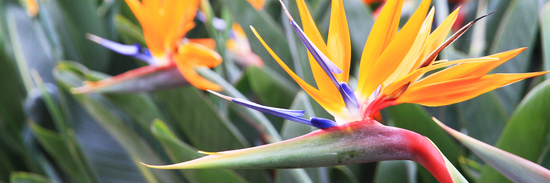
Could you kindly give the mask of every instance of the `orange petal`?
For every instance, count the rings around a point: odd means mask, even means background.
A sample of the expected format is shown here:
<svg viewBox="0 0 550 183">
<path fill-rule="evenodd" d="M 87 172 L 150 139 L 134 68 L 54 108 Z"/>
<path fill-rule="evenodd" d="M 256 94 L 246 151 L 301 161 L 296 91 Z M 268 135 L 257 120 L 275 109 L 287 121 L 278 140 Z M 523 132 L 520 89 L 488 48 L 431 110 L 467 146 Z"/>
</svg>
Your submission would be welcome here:
<svg viewBox="0 0 550 183">
<path fill-rule="evenodd" d="M 31 17 L 33 17 L 37 15 L 39 11 L 39 7 L 37 1 L 38 0 L 26 0 L 26 4 L 27 14 Z"/>
<path fill-rule="evenodd" d="M 423 52 L 423 56 L 416 62 L 414 67 L 410 69 L 413 70 L 411 69 L 416 69 L 426 57 L 427 57 L 443 43 L 457 18 L 458 14 L 460 8 L 458 8 L 450 14 L 430 35 L 428 38 L 425 49 Z"/>
<path fill-rule="evenodd" d="M 175 61 L 176 65 L 185 79 L 192 85 L 202 90 L 208 90 L 219 91 L 223 88 L 222 87 L 200 76 L 189 63 L 183 62 L 177 60 Z"/>
<path fill-rule="evenodd" d="M 222 58 L 218 53 L 202 45 L 194 43 L 189 43 L 181 45 L 178 49 L 178 54 L 174 55 L 175 61 L 180 63 L 184 62 L 188 65 L 193 66 L 203 66 L 211 68 L 221 64 Z"/>
<path fill-rule="evenodd" d="M 498 58 L 489 58 L 483 57 L 481 58 L 467 59 L 459 60 L 444 62 L 426 67 L 421 68 L 416 70 L 405 76 L 399 79 L 385 87 L 382 92 L 383 95 L 387 95 L 393 93 L 398 89 L 399 89 L 409 83 L 413 83 L 413 82 L 424 74 L 431 71 L 445 67 L 457 64 L 469 64 L 487 63 L 491 63 L 499 61 Z M 415 81 L 414 86 L 418 86 L 422 85 Z M 460 65 L 458 65 L 457 66 L 453 66 L 456 67 Z"/>
<path fill-rule="evenodd" d="M 358 80 L 358 91 L 362 90 L 363 87 L 367 80 L 366 74 L 367 74 L 376 62 L 386 47 L 393 39 L 397 31 L 401 15 L 401 11 L 403 4 L 404 0 L 397 0 L 393 1 L 390 1 L 385 4 L 382 10 L 374 24 L 371 30 L 364 48 L 361 59 L 359 75 Z"/>
<path fill-rule="evenodd" d="M 359 78 L 359 85 L 356 93 L 358 93 L 360 98 L 366 98 L 388 77 L 395 71 L 404 58 L 414 42 L 425 18 L 431 1 L 429 0 L 424 0 L 417 10 L 409 20 L 403 27 L 380 56 L 374 65 Z M 364 70 L 360 70 L 360 72 L 364 72 Z M 363 83 L 361 83 L 361 79 L 363 79 Z"/>
<path fill-rule="evenodd" d="M 350 65 L 351 57 L 351 45 L 349 31 L 346 17 L 344 7 L 341 1 L 337 0 L 333 0 L 331 10 L 330 23 L 327 44 L 328 55 L 332 62 L 337 66 L 344 72 L 336 75 L 336 79 L 340 82 L 348 82 Z"/>
<path fill-rule="evenodd" d="M 198 38 L 194 39 L 189 39 L 189 42 L 192 43 L 199 44 L 204 46 L 210 49 L 214 49 L 216 47 L 216 43 L 213 39 L 209 38 Z"/>
<path fill-rule="evenodd" d="M 401 103 L 416 103 L 428 106 L 439 106 L 448 105 L 464 101 L 475 97 L 501 87 L 521 80 L 526 78 L 538 76 L 544 74 L 549 73 L 550 71 L 543 72 L 515 74 L 494 74 L 481 77 L 474 77 L 462 78 L 444 82 L 428 85 L 418 87 L 412 86 L 408 89 L 398 98 L 396 102 Z"/>
<path fill-rule="evenodd" d="M 328 55 L 327 49 L 323 39 L 308 9 L 304 1 L 305 0 L 297 0 L 297 3 L 299 10 L 304 32 L 306 35 L 313 43 L 323 54 Z M 324 71 L 313 57 L 308 50 L 308 55 L 309 61 L 315 81 L 319 90 L 332 96 L 336 95 L 340 95 L 339 91 L 329 77 Z"/>
<path fill-rule="evenodd" d="M 482 76 L 486 74 L 491 70 L 514 57 L 527 48 L 520 48 L 518 49 L 512 50 L 484 57 L 485 58 L 498 58 L 499 60 L 495 62 L 483 62 L 463 64 L 448 68 L 430 75 L 415 83 L 418 86 L 423 85 L 427 85 L 431 83 L 435 83 L 463 77 L 467 77 Z"/>
<path fill-rule="evenodd" d="M 257 10 L 262 10 L 264 8 L 265 0 L 246 0 Z"/>
<path fill-rule="evenodd" d="M 424 22 L 413 44 L 401 63 L 393 73 L 385 80 L 383 85 L 386 86 L 393 82 L 397 79 L 407 75 L 412 69 L 415 65 L 422 53 L 423 48 L 425 48 L 426 42 L 428 36 L 431 31 L 431 26 L 433 21 L 434 13 L 434 9 L 433 7 Z"/>
<path fill-rule="evenodd" d="M 318 90 L 307 83 L 298 76 L 282 61 L 264 41 L 261 37 L 252 26 L 251 28 L 253 32 L 266 49 L 279 64 L 304 90 L 326 110 L 330 113 L 335 116 L 339 116 L 342 109 L 346 108 L 343 100 L 340 95 L 328 95 L 325 93 Z"/>
</svg>

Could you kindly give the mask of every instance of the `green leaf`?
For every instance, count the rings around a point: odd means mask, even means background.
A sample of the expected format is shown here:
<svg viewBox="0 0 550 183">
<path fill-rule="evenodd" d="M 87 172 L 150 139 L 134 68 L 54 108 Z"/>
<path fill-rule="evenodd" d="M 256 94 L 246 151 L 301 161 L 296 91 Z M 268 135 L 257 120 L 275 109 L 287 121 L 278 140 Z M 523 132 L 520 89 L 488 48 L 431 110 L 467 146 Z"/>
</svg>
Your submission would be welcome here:
<svg viewBox="0 0 550 183">
<path fill-rule="evenodd" d="M 70 157 L 69 161 L 72 161 L 77 167 L 66 167 L 66 171 L 74 171 L 68 168 L 77 168 L 81 175 L 77 174 L 73 174 L 73 176 L 80 177 L 84 178 L 84 181 L 91 182 L 98 182 L 96 174 L 92 169 L 80 146 L 77 141 L 76 137 L 73 130 L 69 126 L 66 116 L 63 111 L 58 104 L 62 101 L 56 102 L 47 90 L 41 78 L 36 71 L 37 70 L 32 70 L 31 73 L 35 82 L 41 93 L 46 105 L 48 111 L 52 117 L 57 129 L 59 133 L 60 142 L 50 142 L 53 143 L 64 143 L 65 149 L 56 149 L 66 151 L 71 156 L 62 157 L 64 156 L 58 157 L 57 162 L 62 161 L 62 158 L 68 158 Z M 41 140 L 42 144 L 46 147 L 45 143 L 50 143 L 45 140 Z M 52 153 L 56 153 L 54 149 L 50 149 L 49 151 L 52 155 Z M 37 131 L 35 128 L 34 130 L 36 133 Z M 56 136 L 58 135 L 52 132 Z"/>
<path fill-rule="evenodd" d="M 162 102 L 174 119 L 178 127 L 193 146 L 201 150 L 208 151 L 217 151 L 237 149 L 250 146 L 242 135 L 232 123 L 218 113 L 211 102 L 202 95 L 199 90 L 193 87 L 183 87 L 185 88 L 157 92 L 156 97 Z M 238 172 L 250 182 L 263 182 L 268 180 L 266 172 L 259 170 L 244 170 Z"/>
<path fill-rule="evenodd" d="M 236 149 L 249 146 L 242 136 L 232 124 L 218 113 L 211 102 L 202 95 L 199 90 L 193 87 L 185 87 L 185 88 L 162 91 L 157 92 L 155 95 L 170 112 L 179 128 L 190 142 L 191 145 L 205 151 L 218 151 Z"/>
<path fill-rule="evenodd" d="M 88 183 L 98 182 L 93 173 L 87 171 L 85 167 L 78 163 L 78 157 L 72 156 L 75 154 L 71 153 L 71 147 L 67 146 L 64 140 L 61 136 L 54 132 L 41 127 L 35 124 L 32 124 L 31 127 L 36 137 L 40 143 L 62 168 L 64 172 L 68 174 L 71 179 L 75 182 L 90 182 Z"/>
<path fill-rule="evenodd" d="M 22 129 L 25 124 L 25 115 L 23 109 L 22 101 L 24 100 L 25 93 L 24 88 L 13 61 L 10 59 L 5 51 L 5 44 L 8 42 L 0 42 L 0 79 L 0 91 L 2 91 L 2 95 L 0 95 L 0 124 L 3 128 L 0 128 L 0 133 L 5 134 L 2 138 L 12 148 L 21 150 L 22 145 L 20 136 L 16 135 Z M 0 30 L 0 37 L 4 36 Z"/>
<path fill-rule="evenodd" d="M 120 143 L 127 152 L 141 173 L 148 182 L 173 182 L 171 172 L 157 171 L 149 169 L 140 165 L 140 162 L 151 162 L 164 163 L 160 158 L 158 154 L 154 152 L 150 145 L 135 131 L 128 127 L 122 120 L 120 116 L 114 113 L 117 109 L 113 108 L 112 104 L 108 103 L 106 99 L 97 94 L 78 94 L 73 96 L 87 111 L 96 121 L 100 123 L 103 128 Z M 74 63 L 63 62 L 54 70 L 54 74 L 57 80 L 65 90 L 78 86 L 85 78 L 87 74 L 82 72 L 82 66 L 75 65 Z"/>
<path fill-rule="evenodd" d="M 533 47 L 536 41 L 538 29 L 538 13 L 539 7 L 538 2 L 534 1 L 524 2 L 525 1 L 513 0 L 509 5 L 503 18 L 502 19 L 489 52 L 491 54 L 499 52 L 506 51 L 522 47 L 532 47 L 495 69 L 494 72 L 505 73 L 523 73 L 527 71 L 529 66 L 533 51 L 535 50 Z M 509 114 L 512 112 L 523 96 L 526 85 L 525 82 L 521 82 L 508 86 L 496 91 L 503 103 L 506 110 Z"/>
<path fill-rule="evenodd" d="M 105 26 L 96 11 L 97 7 L 94 0 L 81 0 L 77 1 L 71 0 L 58 0 L 57 3 L 62 22 L 58 23 L 65 26 L 57 26 L 65 50 L 67 51 L 67 58 L 71 60 L 76 60 L 82 63 L 89 68 L 95 70 L 104 71 L 107 69 L 108 57 L 109 52 L 102 46 L 86 39 L 84 34 L 89 33 L 102 37 L 106 37 L 107 33 Z M 68 35 L 63 34 L 68 32 Z"/>
<path fill-rule="evenodd" d="M 248 108 L 237 105 L 229 105 L 230 108 L 240 114 L 240 115 L 250 119 L 250 120 L 259 132 L 262 133 L 263 138 L 269 143 L 277 142 L 281 140 L 281 138 L 279 134 L 268 119 L 261 112 Z M 242 94 L 229 83 L 216 73 L 209 69 L 202 68 L 196 69 L 198 73 L 207 79 L 223 87 L 225 89 L 221 93 L 232 97 L 246 99 L 246 97 Z"/>
<path fill-rule="evenodd" d="M 49 45 L 47 38 L 44 33 L 44 30 L 39 26 L 33 25 L 31 18 L 26 15 L 25 11 L 20 7 L 11 5 L 6 8 L 6 16 L 8 28 L 8 32 L 17 67 L 21 78 L 27 91 L 30 91 L 34 85 L 31 78 L 30 71 L 36 69 L 46 82 L 55 82 L 51 72 L 56 62 L 52 54 L 53 50 Z"/>
<path fill-rule="evenodd" d="M 550 81 L 547 80 L 536 87 L 524 98 L 513 113 L 495 147 L 524 158 L 530 161 L 536 161 L 541 154 L 545 144 L 547 135 L 549 131 L 550 125 L 547 120 L 550 120 L 550 114 L 548 111 L 550 104 L 548 103 L 550 94 Z M 501 175 L 491 167 L 486 167 L 482 172 L 480 180 L 482 182 L 507 182 L 506 178 Z"/>
<path fill-rule="evenodd" d="M 36 174 L 24 172 L 12 172 L 10 176 L 10 182 L 13 183 L 54 183 L 54 181 L 46 177 Z"/>
<path fill-rule="evenodd" d="M 446 126 L 439 121 L 435 120 L 438 125 L 439 125 L 458 140 L 473 151 L 477 155 L 512 181 L 517 182 L 550 182 L 550 171 L 530 161 L 497 148 L 484 143 L 461 133 Z M 478 181 L 483 182 L 487 181 L 492 182 L 510 182 L 503 177 L 499 178 L 492 177 L 488 179 L 483 175 Z"/>
<path fill-rule="evenodd" d="M 375 176 L 374 181 L 376 183 L 416 183 L 416 165 L 413 161 L 401 160 L 395 161 L 384 161 L 377 164 Z"/>
<path fill-rule="evenodd" d="M 142 93 L 140 94 L 106 94 L 105 97 L 116 106 L 135 121 L 136 121 L 139 126 L 144 129 L 149 129 L 148 126 L 150 127 L 151 124 L 154 119 L 162 119 L 164 118 L 160 110 L 157 105 L 150 96 Z"/>
<path fill-rule="evenodd" d="M 130 44 L 134 44 L 136 43 L 145 46 L 146 44 L 141 28 L 133 23 L 133 22 L 121 15 L 116 15 L 114 19 L 114 24 L 119 34 L 125 43 Z"/>
<path fill-rule="evenodd" d="M 544 60 L 543 65 L 544 70 L 550 70 L 550 2 L 546 2 L 548 3 L 545 3 L 541 11 L 540 23 L 541 27 L 540 25 L 541 30 L 540 30 L 542 38 L 541 39 L 543 56 Z M 546 78 L 550 78 L 550 73 L 546 74 Z"/>
<path fill-rule="evenodd" d="M 173 132 L 160 120 L 155 120 L 151 126 L 151 129 L 156 138 L 160 141 L 170 156 L 173 162 L 179 162 L 188 161 L 205 155 L 197 154 L 197 150 L 185 143 L 179 140 Z M 224 169 L 208 169 L 206 170 L 183 170 L 181 171 L 185 178 L 191 182 L 220 182 L 243 183 L 248 182 L 233 171 Z"/>
<path fill-rule="evenodd" d="M 508 116 L 498 96 L 493 92 L 489 92 L 467 101 L 457 104 L 460 112 L 460 120 L 468 132 L 468 135 L 489 144 L 495 144 L 497 141 L 508 119 Z"/>
<path fill-rule="evenodd" d="M 498 39 L 497 34 L 498 30 L 502 29 L 501 27 L 504 22 L 503 21 L 507 12 L 506 10 L 507 10 L 510 4 L 510 3 L 515 0 L 502 0 L 498 1 L 489 1 L 488 4 L 488 10 L 498 10 L 492 14 L 493 15 L 487 17 L 486 20 L 487 21 L 485 35 L 486 33 L 486 41 L 489 45 L 487 46 L 491 46 L 494 43 L 494 39 Z"/>
<path fill-rule="evenodd" d="M 262 105 L 281 108 L 288 108 L 292 102 L 298 91 L 298 89 L 294 84 L 282 77 L 278 74 L 272 70 L 266 67 L 260 68 L 254 66 L 250 66 L 246 71 L 246 77 L 248 77 L 252 91 L 257 97 Z M 278 130 L 282 124 L 283 119 L 278 117 L 272 116 L 268 116 L 268 117 Z"/>
</svg>

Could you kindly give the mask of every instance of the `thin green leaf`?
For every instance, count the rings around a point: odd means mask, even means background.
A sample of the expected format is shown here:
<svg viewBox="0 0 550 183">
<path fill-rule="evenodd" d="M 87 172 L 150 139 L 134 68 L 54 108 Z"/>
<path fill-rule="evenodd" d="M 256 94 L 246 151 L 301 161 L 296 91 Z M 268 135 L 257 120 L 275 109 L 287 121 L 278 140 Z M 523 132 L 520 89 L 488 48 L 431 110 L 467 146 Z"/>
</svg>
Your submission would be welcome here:
<svg viewBox="0 0 550 183">
<path fill-rule="evenodd" d="M 26 15 L 25 11 L 20 7 L 12 5 L 7 7 L 6 16 L 8 28 L 8 32 L 18 69 L 26 90 L 29 91 L 33 88 L 34 84 L 32 82 L 30 71 L 36 69 L 46 82 L 55 82 L 50 70 L 55 66 L 55 60 L 52 54 L 53 51 L 48 42 L 43 29 L 38 26 L 34 26 L 30 17 Z"/>
<path fill-rule="evenodd" d="M 133 22 L 121 15 L 116 15 L 114 19 L 114 24 L 119 34 L 125 43 L 130 44 L 138 43 L 138 44 L 142 45 L 146 45 L 145 40 L 143 36 L 142 29 L 138 26 L 133 23 Z"/>
<path fill-rule="evenodd" d="M 531 161 L 536 161 L 541 154 L 545 144 L 547 135 L 549 131 L 550 125 L 547 120 L 550 120 L 550 113 L 548 113 L 550 96 L 550 81 L 547 80 L 536 87 L 523 99 L 514 112 L 507 124 L 501 136 L 496 145 L 496 147 Z M 506 178 L 501 175 L 491 167 L 486 167 L 482 172 L 480 180 L 482 182 L 509 182 Z"/>
<path fill-rule="evenodd" d="M 54 181 L 46 177 L 36 174 L 24 172 L 13 172 L 12 174 L 11 172 L 10 181 L 12 183 L 54 183 Z"/>
<path fill-rule="evenodd" d="M 97 94 L 85 94 L 72 95 L 88 112 L 99 123 L 119 142 L 128 153 L 135 164 L 147 181 L 152 182 L 173 182 L 172 176 L 169 172 L 157 171 L 146 168 L 138 164 L 141 162 L 151 162 L 164 163 L 152 149 L 150 145 L 139 135 L 125 124 L 120 117 L 115 114 L 113 109 L 104 98 Z M 71 63 L 63 62 L 54 70 L 54 74 L 58 81 L 65 90 L 78 86 L 84 80 L 85 74 Z"/>
<path fill-rule="evenodd" d="M 79 164 L 71 152 L 70 147 L 68 147 L 64 140 L 61 136 L 54 132 L 41 127 L 33 123 L 31 126 L 35 136 L 41 144 L 46 150 L 55 160 L 61 167 L 65 173 L 67 173 L 72 181 L 77 182 L 89 183 L 98 182 L 94 175 L 86 171 L 86 169 Z"/>
<path fill-rule="evenodd" d="M 250 146 L 242 135 L 232 123 L 218 113 L 211 102 L 202 95 L 199 90 L 193 87 L 186 87 L 184 88 L 157 92 L 156 95 L 168 110 L 174 119 L 178 127 L 193 146 L 201 150 L 208 151 L 217 151 L 237 149 Z M 244 170 L 238 172 L 250 182 L 263 182 L 268 180 L 266 172 L 261 170 Z"/>
<path fill-rule="evenodd" d="M 550 70 L 550 2 L 546 2 L 548 3 L 545 3 L 541 11 L 540 18 L 540 25 L 541 30 L 540 30 L 542 38 L 541 40 L 542 44 L 542 50 L 544 59 L 543 66 L 544 70 Z M 550 73 L 546 74 L 546 78 L 550 78 Z"/>
<path fill-rule="evenodd" d="M 250 119 L 249 122 L 253 123 L 264 137 L 268 143 L 278 142 L 282 139 L 279 134 L 268 119 L 260 112 L 244 107 L 236 105 L 228 105 L 233 109 L 239 113 L 243 116 L 245 116 Z M 200 68 L 202 69 L 196 69 L 198 73 L 207 79 L 223 87 L 225 89 L 221 93 L 232 97 L 246 99 L 246 97 L 242 94 L 229 83 L 216 73 L 208 69 Z"/>
<path fill-rule="evenodd" d="M 266 67 L 260 68 L 254 66 L 250 66 L 246 71 L 246 77 L 248 77 L 252 91 L 258 98 L 261 104 L 264 105 L 281 108 L 288 108 L 292 102 L 298 90 L 293 81 L 291 82 L 272 70 Z M 277 129 L 280 129 L 283 119 L 273 116 L 268 116 L 268 118 Z"/>
<path fill-rule="evenodd" d="M 434 118 L 434 121 L 449 133 L 489 164 L 507 177 L 512 181 L 529 183 L 536 182 L 550 182 L 550 171 L 530 161 L 492 146 L 489 145 L 463 134 L 446 126 Z M 505 179 L 487 179 L 482 175 L 478 182 L 490 181 L 488 182 L 509 182 Z"/>
<path fill-rule="evenodd" d="M 104 47 L 86 39 L 84 34 L 89 33 L 102 37 L 106 37 L 107 33 L 105 26 L 96 11 L 95 0 L 80 0 L 76 1 L 72 0 L 58 0 L 57 3 L 62 23 L 58 23 L 65 26 L 58 26 L 60 36 L 64 47 L 67 51 L 73 53 L 68 53 L 67 58 L 71 60 L 76 60 L 82 63 L 91 69 L 103 71 L 106 69 L 108 61 L 108 56 L 109 52 Z M 68 35 L 63 35 L 63 33 L 68 33 Z"/>
</svg>

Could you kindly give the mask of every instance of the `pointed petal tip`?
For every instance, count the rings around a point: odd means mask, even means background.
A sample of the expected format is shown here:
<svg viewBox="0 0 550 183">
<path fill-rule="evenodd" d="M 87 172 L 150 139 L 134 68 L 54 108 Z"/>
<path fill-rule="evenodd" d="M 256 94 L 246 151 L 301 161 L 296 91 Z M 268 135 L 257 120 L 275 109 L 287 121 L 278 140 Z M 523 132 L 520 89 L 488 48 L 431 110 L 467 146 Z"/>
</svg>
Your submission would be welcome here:
<svg viewBox="0 0 550 183">
<path fill-rule="evenodd" d="M 225 99 L 229 101 L 232 101 L 234 98 L 227 96 L 217 92 L 210 89 L 207 89 L 206 91 L 211 93 L 221 98 Z"/>
<path fill-rule="evenodd" d="M 290 21 L 294 21 L 294 20 L 288 11 L 288 10 L 282 0 L 279 0 L 280 4 L 281 2 L 282 7 L 284 10 L 286 14 Z"/>
<path fill-rule="evenodd" d="M 208 155 L 221 155 L 221 153 L 217 152 L 211 152 L 201 151 L 197 151 L 198 153 Z"/>
<path fill-rule="evenodd" d="M 92 81 L 83 81 L 83 86 L 78 87 L 70 88 L 70 92 L 73 94 L 85 94 L 90 92 L 94 90 L 94 87 L 91 86 Z"/>
<path fill-rule="evenodd" d="M 101 41 L 104 39 L 96 35 L 90 33 L 86 33 L 85 36 L 88 39 L 99 44 L 101 44 Z"/>
<path fill-rule="evenodd" d="M 73 94 L 84 94 L 90 91 L 91 90 L 87 87 L 83 86 L 83 87 L 74 88 L 70 88 L 70 92 Z"/>
<path fill-rule="evenodd" d="M 140 164 L 149 168 L 160 169 L 170 169 L 166 167 L 168 166 L 160 165 L 151 165 L 141 162 L 140 163 Z"/>
</svg>

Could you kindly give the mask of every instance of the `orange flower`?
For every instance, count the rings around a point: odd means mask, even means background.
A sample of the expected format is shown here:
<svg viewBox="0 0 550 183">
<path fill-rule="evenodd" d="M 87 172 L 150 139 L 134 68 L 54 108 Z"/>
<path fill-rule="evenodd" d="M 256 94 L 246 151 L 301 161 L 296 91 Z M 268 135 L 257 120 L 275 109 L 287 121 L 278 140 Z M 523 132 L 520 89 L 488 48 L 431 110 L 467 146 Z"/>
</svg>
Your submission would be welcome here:
<svg viewBox="0 0 550 183">
<path fill-rule="evenodd" d="M 541 72 L 518 74 L 496 74 L 486 75 L 489 71 L 512 58 L 526 48 L 522 48 L 485 57 L 452 61 L 434 61 L 439 52 L 450 44 L 466 31 L 477 19 L 467 25 L 446 41 L 445 40 L 458 14 L 458 9 L 448 16 L 438 28 L 431 32 L 432 21 L 434 16 L 434 10 L 428 12 L 430 5 L 430 0 L 424 0 L 417 10 L 403 27 L 398 31 L 401 11 L 404 0 L 393 0 L 387 1 L 373 27 L 364 48 L 359 69 L 358 85 L 354 93 L 347 84 L 349 75 L 351 52 L 350 38 L 343 3 L 338 0 L 333 0 L 328 38 L 326 44 L 321 36 L 303 0 L 297 0 L 304 30 L 300 28 L 288 13 L 292 25 L 308 50 L 312 70 L 318 89 L 313 87 L 300 78 L 284 64 L 282 60 L 273 52 L 253 28 L 253 31 L 272 56 L 309 95 L 334 116 L 338 124 L 371 119 L 381 108 L 402 103 L 416 103 L 429 106 L 440 106 L 461 102 L 498 88 L 523 79 L 544 74 L 549 72 Z M 422 76 L 432 70 L 449 67 L 426 77 Z"/>
<path fill-rule="evenodd" d="M 263 9 L 265 4 L 265 0 L 246 0 L 257 10 L 261 10 Z"/>
<path fill-rule="evenodd" d="M 211 68 L 220 64 L 222 60 L 221 56 L 210 48 L 215 45 L 211 39 L 190 39 L 184 38 L 185 34 L 195 26 L 194 19 L 198 9 L 199 4 L 199 0 L 141 0 L 126 0 L 126 2 L 140 23 L 143 29 L 143 33 L 148 50 L 143 51 L 137 46 L 120 45 L 120 44 L 91 35 L 87 36 L 92 40 L 106 47 L 122 54 L 133 56 L 147 62 L 153 66 L 158 68 L 177 67 L 183 76 L 189 83 L 198 88 L 204 90 L 221 90 L 220 86 L 209 81 L 198 75 L 194 68 L 199 67 L 207 67 Z M 91 82 L 78 90 L 88 92 L 100 87 L 108 86 L 125 79 L 136 77 L 135 72 L 127 72 L 111 79 L 95 82 Z M 146 69 L 149 71 L 155 71 L 158 69 Z M 141 74 L 147 74 L 147 72 L 143 73 L 139 72 Z"/>
</svg>

